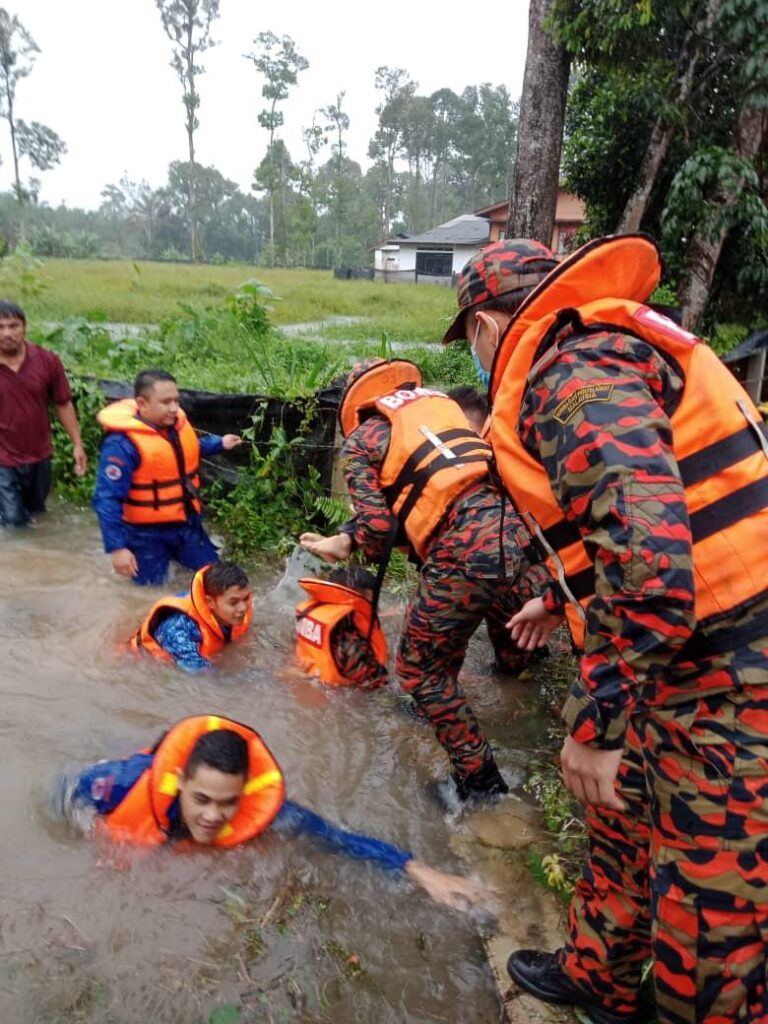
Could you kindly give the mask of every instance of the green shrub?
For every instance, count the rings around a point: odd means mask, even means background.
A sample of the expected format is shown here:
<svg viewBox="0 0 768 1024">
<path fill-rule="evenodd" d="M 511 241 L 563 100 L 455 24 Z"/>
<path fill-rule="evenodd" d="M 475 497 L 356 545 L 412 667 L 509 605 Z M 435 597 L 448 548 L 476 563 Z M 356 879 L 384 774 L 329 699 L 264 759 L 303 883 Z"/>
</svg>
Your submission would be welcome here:
<svg viewBox="0 0 768 1024">
<path fill-rule="evenodd" d="M 54 483 L 57 494 L 79 507 L 88 507 L 94 490 L 102 432 L 96 420 L 96 414 L 105 404 L 104 394 L 94 383 L 70 374 L 69 378 L 79 422 L 84 446 L 88 457 L 88 469 L 85 477 L 76 477 L 74 470 L 72 445 L 64 429 L 56 419 L 53 424 L 53 444 L 54 448 L 53 465 Z"/>
<path fill-rule="evenodd" d="M 260 413 L 256 413 L 253 427 L 243 434 L 252 443 L 248 468 L 239 472 L 236 486 L 225 494 L 221 488 L 215 489 L 208 505 L 226 536 L 230 554 L 236 558 L 252 556 L 259 551 L 285 553 L 309 524 L 320 519 L 318 500 L 323 494 L 319 469 L 307 464 L 303 452 L 306 442 L 301 433 L 289 440 L 283 427 L 276 424 L 266 445 L 253 444 L 261 429 Z"/>
</svg>

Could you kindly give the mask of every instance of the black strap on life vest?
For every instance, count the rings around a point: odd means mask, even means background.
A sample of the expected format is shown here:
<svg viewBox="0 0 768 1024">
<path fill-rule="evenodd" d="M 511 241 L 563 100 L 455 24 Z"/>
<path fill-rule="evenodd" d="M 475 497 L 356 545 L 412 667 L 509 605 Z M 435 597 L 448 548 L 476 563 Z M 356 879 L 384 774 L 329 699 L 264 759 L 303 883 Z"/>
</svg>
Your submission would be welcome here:
<svg viewBox="0 0 768 1024">
<path fill-rule="evenodd" d="M 182 498 L 187 519 L 193 518 L 196 513 L 192 498 L 199 498 L 199 493 L 193 483 L 186 469 L 183 449 L 178 432 L 175 427 L 169 430 L 167 438 L 174 452 L 178 466 L 182 490 Z"/>
<path fill-rule="evenodd" d="M 436 450 L 433 441 L 426 440 L 408 457 L 394 481 L 382 489 L 387 501 L 393 504 L 399 495 L 412 480 L 415 471 L 426 456 Z M 447 429 L 435 435 L 444 444 L 464 438 L 466 442 L 452 449 L 458 456 L 463 452 L 483 447 L 488 449 L 490 456 L 490 446 L 483 442 L 474 431 L 465 427 Z M 467 447 L 467 441 L 473 442 Z"/>
<path fill-rule="evenodd" d="M 387 535 L 384 550 L 378 562 L 376 575 L 371 602 L 371 617 L 366 640 L 370 644 L 375 626 L 378 620 L 378 607 L 383 583 L 392 552 L 397 545 L 398 537 L 400 533 L 400 521 L 394 516 Z"/>
<path fill-rule="evenodd" d="M 727 528 L 768 506 L 768 478 L 762 477 L 690 514 L 690 522 L 693 544 L 697 543 L 717 532 Z M 741 430 L 681 459 L 678 464 L 684 487 L 693 486 L 736 464 L 751 455 L 762 450 L 762 446 L 752 426 L 747 426 Z M 583 538 L 574 524 L 564 518 L 542 531 L 548 543 L 558 552 L 577 541 L 583 543 Z M 590 575 L 594 580 L 594 574 L 585 570 L 567 579 L 575 596 L 584 598 L 595 590 L 588 588 Z M 768 437 L 768 431 L 764 424 L 760 424 L 761 431 Z"/>
<path fill-rule="evenodd" d="M 748 425 L 741 430 L 709 445 L 701 450 L 679 460 L 678 464 L 683 482 L 685 486 L 692 486 L 718 473 L 760 450 L 762 447 L 753 427 Z M 760 423 L 759 428 L 768 439 L 768 430 L 764 423 Z"/>
</svg>

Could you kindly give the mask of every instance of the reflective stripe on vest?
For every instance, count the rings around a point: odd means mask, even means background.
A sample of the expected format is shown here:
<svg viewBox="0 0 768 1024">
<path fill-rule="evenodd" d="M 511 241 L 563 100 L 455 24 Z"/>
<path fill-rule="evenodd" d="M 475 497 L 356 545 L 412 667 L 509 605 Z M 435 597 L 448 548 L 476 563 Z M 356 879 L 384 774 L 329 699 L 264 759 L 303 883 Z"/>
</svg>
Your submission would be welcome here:
<svg viewBox="0 0 768 1024">
<path fill-rule="evenodd" d="M 387 666 L 388 654 L 386 639 L 377 619 L 371 627 L 371 604 L 359 593 L 342 585 L 314 579 L 301 579 L 300 584 L 311 597 L 296 608 L 296 657 L 303 670 L 318 677 L 320 681 L 328 685 L 350 685 L 350 681 L 341 674 L 334 657 L 332 643 L 333 631 L 338 624 L 350 616 L 356 629 L 364 640 L 370 634 L 369 643 L 378 665 Z"/>
<path fill-rule="evenodd" d="M 231 627 L 228 640 L 222 627 L 205 601 L 204 578 L 210 566 L 206 566 L 194 574 L 189 593 L 176 597 L 165 597 L 156 602 L 129 643 L 135 650 L 142 649 L 162 659 L 170 660 L 170 656 L 155 639 L 155 631 L 163 619 L 177 611 L 186 615 L 196 623 L 201 633 L 200 655 L 209 660 L 223 649 L 228 642 L 239 640 L 249 629 L 252 619 L 252 601 L 249 602 L 244 623 Z"/>
<path fill-rule="evenodd" d="M 383 492 L 390 510 L 397 516 L 401 529 L 418 556 L 423 559 L 431 536 L 454 499 L 471 484 L 487 476 L 491 449 L 472 428 L 458 404 L 439 391 L 419 388 L 411 390 L 402 389 L 380 398 L 375 402 L 375 409 L 389 420 L 391 427 L 390 443 L 380 473 Z"/>
<path fill-rule="evenodd" d="M 112 839 L 138 845 L 162 845 L 170 839 L 171 829 L 168 814 L 179 792 L 179 772 L 183 773 L 191 753 L 198 739 L 210 732 L 225 729 L 238 733 L 248 744 L 248 774 L 237 810 L 232 820 L 223 826 L 211 845 L 227 847 L 247 842 L 267 828 L 277 815 L 284 801 L 285 789 L 282 774 L 275 759 L 258 733 L 236 721 L 215 715 L 203 715 L 185 719 L 173 726 L 161 739 L 154 751 L 151 767 L 145 770 L 120 804 L 110 814 L 97 818 L 97 827 Z"/>
<path fill-rule="evenodd" d="M 177 415 L 176 430 L 177 437 L 172 440 L 161 431 L 137 418 L 137 404 L 132 398 L 110 404 L 98 414 L 98 421 L 106 431 L 126 434 L 139 452 L 140 463 L 132 476 L 130 490 L 123 504 L 123 519 L 136 526 L 185 521 L 190 515 L 202 511 L 199 496 L 199 440 L 182 409 Z"/>
<path fill-rule="evenodd" d="M 523 446 L 517 433 L 524 393 L 559 354 L 559 349 L 548 350 L 531 369 L 544 337 L 560 332 L 570 318 L 577 336 L 591 331 L 628 333 L 647 341 L 679 369 L 685 381 L 677 406 L 670 411 L 674 452 L 685 490 L 693 544 L 696 624 L 703 628 L 733 616 L 768 593 L 768 444 L 763 423 L 742 387 L 707 345 L 640 303 L 605 298 L 559 315 L 553 313 L 527 328 L 515 344 L 498 387 L 492 423 L 492 440 L 501 477 L 509 492 L 522 509 L 534 517 L 546 545 L 564 567 L 566 591 L 582 605 L 579 612 L 571 605 L 567 613 L 575 642 L 582 647 L 584 636 L 583 614 L 595 592 L 594 565 L 577 526 L 563 517 L 544 468 Z M 557 561 L 550 559 L 550 570 L 557 574 Z M 569 335 L 563 344 L 567 346 L 575 335 Z M 734 635 L 732 643 L 743 642 Z"/>
</svg>

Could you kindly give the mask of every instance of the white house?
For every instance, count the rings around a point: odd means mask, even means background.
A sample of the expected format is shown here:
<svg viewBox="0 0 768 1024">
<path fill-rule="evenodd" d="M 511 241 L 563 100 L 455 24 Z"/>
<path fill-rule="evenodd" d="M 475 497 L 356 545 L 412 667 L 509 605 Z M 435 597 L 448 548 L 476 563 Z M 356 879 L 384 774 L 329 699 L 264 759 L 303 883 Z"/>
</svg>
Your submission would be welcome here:
<svg viewBox="0 0 768 1024">
<path fill-rule="evenodd" d="M 486 218 L 466 213 L 419 235 L 407 236 L 396 236 L 381 243 L 374 250 L 374 277 L 379 280 L 390 281 L 450 284 L 454 273 L 458 273 L 475 251 L 489 240 L 490 221 Z"/>
<path fill-rule="evenodd" d="M 398 235 L 381 242 L 374 250 L 374 279 L 387 281 L 451 284 L 453 275 L 459 272 L 477 249 L 483 245 L 504 237 L 510 204 L 506 200 L 478 210 L 476 213 L 459 216 L 420 235 Z M 551 247 L 556 254 L 562 255 L 569 251 L 576 234 L 586 219 L 585 207 L 581 200 L 559 188 L 558 193 Z"/>
</svg>

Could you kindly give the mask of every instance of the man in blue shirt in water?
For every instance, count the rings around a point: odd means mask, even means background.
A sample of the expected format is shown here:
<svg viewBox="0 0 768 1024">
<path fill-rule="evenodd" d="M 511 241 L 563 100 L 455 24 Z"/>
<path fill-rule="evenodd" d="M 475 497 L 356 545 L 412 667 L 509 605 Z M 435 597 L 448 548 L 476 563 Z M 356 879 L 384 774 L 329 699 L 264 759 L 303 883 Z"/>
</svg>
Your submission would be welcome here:
<svg viewBox="0 0 768 1024">
<path fill-rule="evenodd" d="M 241 639 L 250 628 L 252 615 L 252 592 L 247 575 L 239 565 L 227 561 L 205 566 L 194 574 L 188 592 L 160 599 L 152 608 L 129 643 L 132 649 L 145 651 L 157 658 L 173 662 L 178 668 L 195 673 L 212 668 L 212 659 L 230 643 Z"/>
<path fill-rule="evenodd" d="M 139 372 L 134 385 L 135 398 L 110 403 L 96 417 L 107 433 L 101 447 L 96 487 L 93 502 L 103 537 L 105 551 L 110 555 L 114 571 L 140 584 L 157 585 L 166 581 L 171 559 L 194 571 L 218 559 L 217 551 L 203 528 L 199 472 L 200 459 L 239 446 L 243 440 L 235 434 L 198 436 L 181 407 L 175 378 L 166 371 L 152 369 Z"/>
<path fill-rule="evenodd" d="M 110 841 L 148 847 L 172 844 L 178 849 L 194 845 L 231 847 L 246 843 L 268 828 L 292 835 L 306 834 L 319 840 L 329 848 L 408 876 L 424 888 L 434 900 L 459 909 L 468 909 L 488 896 L 487 890 L 468 879 L 443 873 L 414 858 L 411 854 L 381 840 L 340 829 L 312 811 L 286 800 L 282 773 L 262 739 L 251 728 L 219 716 L 203 715 L 185 719 L 176 724 L 152 747 L 120 760 L 100 762 L 59 780 L 54 797 L 54 812 L 84 830 L 100 833 Z"/>
</svg>

